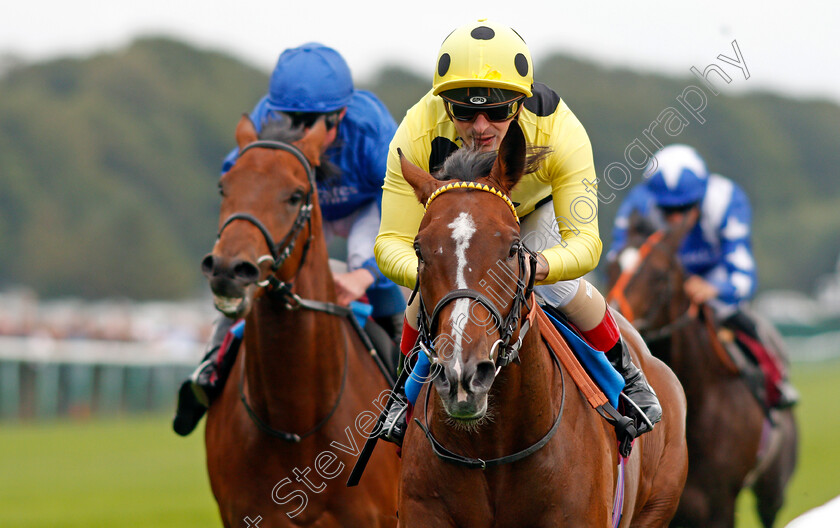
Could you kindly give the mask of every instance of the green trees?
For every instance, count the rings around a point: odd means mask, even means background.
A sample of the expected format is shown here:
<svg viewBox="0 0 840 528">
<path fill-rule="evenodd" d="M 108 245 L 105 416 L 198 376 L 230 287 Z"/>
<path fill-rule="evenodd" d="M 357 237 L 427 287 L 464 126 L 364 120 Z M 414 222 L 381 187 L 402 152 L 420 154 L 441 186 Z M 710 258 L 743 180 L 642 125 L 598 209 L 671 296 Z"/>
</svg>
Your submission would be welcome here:
<svg viewBox="0 0 840 528">
<path fill-rule="evenodd" d="M 33 65 L 14 65 L 0 77 L 0 288 L 26 284 L 42 296 L 75 295 L 87 297 L 183 298 L 200 293 L 205 286 L 197 263 L 211 247 L 216 231 L 218 198 L 215 185 L 222 159 L 234 143 L 233 132 L 240 115 L 249 111 L 267 87 L 268 72 L 260 72 L 226 55 L 200 50 L 165 38 L 146 38 L 118 51 L 81 59 L 64 59 Z M 705 156 L 710 169 L 737 180 L 751 196 L 754 216 L 754 240 L 762 288 L 792 288 L 810 292 L 815 277 L 833 269 L 840 247 L 836 233 L 840 230 L 840 144 L 840 106 L 824 101 L 799 101 L 765 93 L 729 94 L 724 86 L 721 94 L 709 99 L 702 125 L 694 121 L 669 141 L 692 143 Z M 585 125 L 592 141 L 599 176 L 610 163 L 624 160 L 624 151 L 687 86 L 699 83 L 688 71 L 682 80 L 606 68 L 556 55 L 536 65 L 537 79 L 556 89 Z M 430 87 L 430 76 L 385 65 L 368 83 L 356 83 L 379 94 L 397 121 Z M 622 189 L 612 203 L 602 203 L 600 226 L 605 243 L 609 243 L 614 210 L 626 191 Z M 641 170 L 633 173 L 632 184 L 641 181 Z M 740 87 L 749 87 L 750 80 L 739 79 Z"/>
</svg>

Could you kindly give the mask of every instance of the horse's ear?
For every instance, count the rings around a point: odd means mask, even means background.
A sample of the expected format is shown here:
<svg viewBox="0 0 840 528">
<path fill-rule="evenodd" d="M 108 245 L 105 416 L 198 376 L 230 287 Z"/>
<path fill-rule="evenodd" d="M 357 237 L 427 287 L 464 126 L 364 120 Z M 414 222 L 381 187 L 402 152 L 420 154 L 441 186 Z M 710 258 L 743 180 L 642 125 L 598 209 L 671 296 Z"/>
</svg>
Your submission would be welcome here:
<svg viewBox="0 0 840 528">
<path fill-rule="evenodd" d="M 250 143 L 257 141 L 258 137 L 257 131 L 248 114 L 243 113 L 237 126 L 235 134 L 235 139 L 240 150 Z"/>
<path fill-rule="evenodd" d="M 523 131 L 515 119 L 510 124 L 504 138 L 501 143 L 496 161 L 489 176 L 501 186 L 508 195 L 524 174 L 526 163 L 526 143 Z"/>
<path fill-rule="evenodd" d="M 628 240 L 632 239 L 638 241 L 640 244 L 656 231 L 656 227 L 650 219 L 640 213 L 638 210 L 634 209 L 629 216 L 627 232 Z"/>
<path fill-rule="evenodd" d="M 309 128 L 303 138 L 296 143 L 301 150 L 313 166 L 320 166 L 320 160 L 324 145 L 324 143 L 327 132 L 325 121 L 323 117 L 320 117 L 311 128 Z"/>
<path fill-rule="evenodd" d="M 400 160 L 401 168 L 403 177 L 413 188 L 418 199 L 421 204 L 425 204 L 431 194 L 439 187 L 444 184 L 436 179 L 427 172 L 418 167 L 405 158 L 400 149 L 397 150 Z"/>
</svg>

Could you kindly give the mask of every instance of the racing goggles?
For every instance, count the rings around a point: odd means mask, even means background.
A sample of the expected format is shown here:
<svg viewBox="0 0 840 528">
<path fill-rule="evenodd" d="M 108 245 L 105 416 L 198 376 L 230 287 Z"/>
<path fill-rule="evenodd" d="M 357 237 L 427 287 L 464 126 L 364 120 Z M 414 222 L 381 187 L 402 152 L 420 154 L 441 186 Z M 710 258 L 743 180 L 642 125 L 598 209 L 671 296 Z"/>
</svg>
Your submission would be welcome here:
<svg viewBox="0 0 840 528">
<path fill-rule="evenodd" d="M 525 97 L 523 96 L 508 102 L 500 104 L 486 106 L 457 103 L 443 98 L 446 109 L 450 116 L 457 121 L 468 122 L 473 121 L 479 113 L 483 113 L 490 122 L 500 122 L 508 120 L 514 117 L 517 113 Z"/>
</svg>

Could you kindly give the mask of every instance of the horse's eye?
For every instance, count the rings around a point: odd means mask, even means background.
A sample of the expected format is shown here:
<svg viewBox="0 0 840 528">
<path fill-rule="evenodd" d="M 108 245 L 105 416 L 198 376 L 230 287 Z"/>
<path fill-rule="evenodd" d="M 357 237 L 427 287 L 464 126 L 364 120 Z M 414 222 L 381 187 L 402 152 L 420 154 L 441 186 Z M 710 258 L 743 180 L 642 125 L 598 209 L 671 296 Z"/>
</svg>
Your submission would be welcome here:
<svg viewBox="0 0 840 528">
<path fill-rule="evenodd" d="M 511 246 L 508 256 L 508 260 L 511 260 L 518 255 L 521 249 L 521 246 L 519 241 L 515 241 Z"/>
<path fill-rule="evenodd" d="M 224 197 L 224 188 L 220 181 L 217 186 L 218 187 L 218 191 L 220 195 L 220 196 Z"/>
<path fill-rule="evenodd" d="M 418 258 L 420 262 L 423 262 L 423 259 L 420 247 L 420 245 L 416 242 L 415 241 L 414 246 L 415 253 Z"/>
<path fill-rule="evenodd" d="M 288 200 L 289 204 L 293 206 L 296 206 L 301 203 L 304 197 L 304 193 L 299 190 L 291 194 Z"/>
</svg>

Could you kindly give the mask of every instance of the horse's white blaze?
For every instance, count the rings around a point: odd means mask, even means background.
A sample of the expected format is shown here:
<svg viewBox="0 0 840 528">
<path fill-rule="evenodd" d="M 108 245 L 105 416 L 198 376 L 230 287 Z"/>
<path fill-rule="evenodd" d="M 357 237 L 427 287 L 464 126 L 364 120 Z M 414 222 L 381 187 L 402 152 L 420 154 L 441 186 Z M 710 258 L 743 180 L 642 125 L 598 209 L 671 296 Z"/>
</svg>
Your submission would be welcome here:
<svg viewBox="0 0 840 528">
<path fill-rule="evenodd" d="M 462 211 L 459 216 L 447 226 L 452 229 L 452 238 L 456 243 L 455 253 L 457 261 L 456 276 L 456 288 L 467 288 L 464 271 L 468 266 L 465 251 L 469 248 L 471 239 L 476 230 L 475 224 L 470 214 Z M 455 325 L 463 325 L 468 319 L 469 299 L 457 299 L 455 303 L 449 322 L 454 331 L 454 336 L 455 341 L 453 351 L 455 358 L 455 364 L 453 368 L 460 379 L 463 366 L 461 354 L 462 349 L 463 329 Z M 468 396 L 459 382 L 457 397 L 458 401 L 465 401 Z"/>
</svg>

